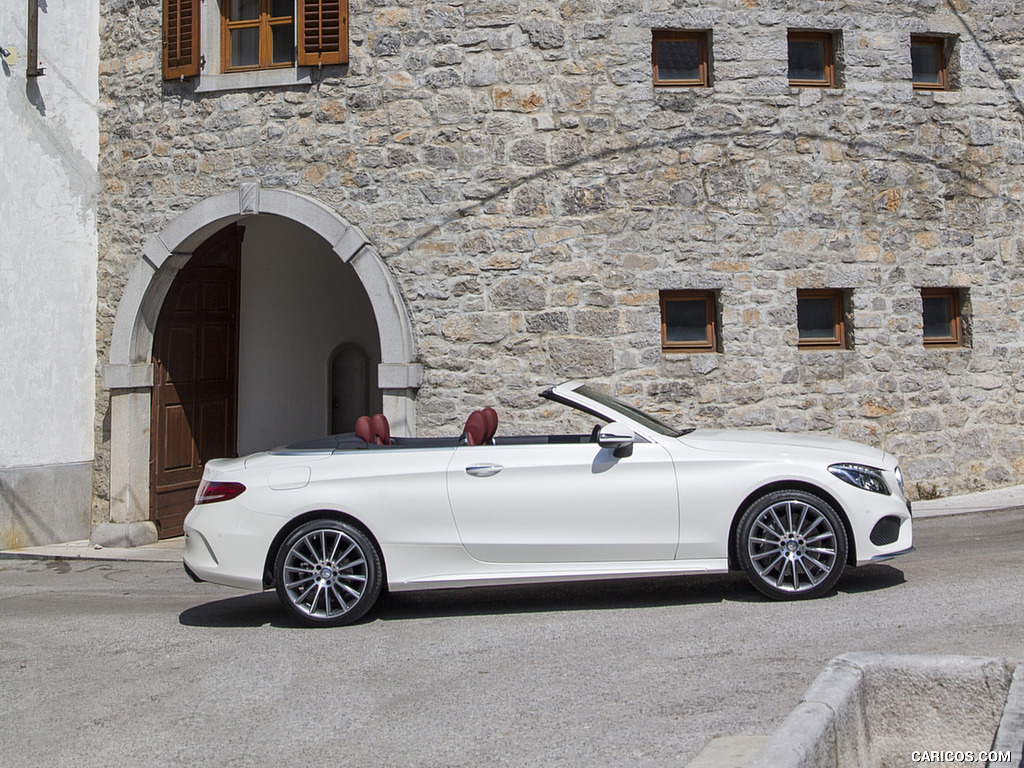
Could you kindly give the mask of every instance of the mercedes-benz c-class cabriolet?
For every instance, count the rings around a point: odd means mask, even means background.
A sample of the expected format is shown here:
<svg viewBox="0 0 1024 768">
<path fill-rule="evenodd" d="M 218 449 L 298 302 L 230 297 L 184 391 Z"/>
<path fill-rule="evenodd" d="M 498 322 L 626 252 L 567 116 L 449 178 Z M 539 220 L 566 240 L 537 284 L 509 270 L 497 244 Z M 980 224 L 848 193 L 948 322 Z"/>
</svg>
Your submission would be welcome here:
<svg viewBox="0 0 1024 768">
<path fill-rule="evenodd" d="M 306 625 L 339 625 L 354 622 L 373 606 L 383 589 L 392 591 L 742 571 L 756 589 L 773 599 L 813 598 L 832 591 L 845 567 L 877 562 L 912 550 L 912 518 L 896 459 L 885 452 L 856 443 L 820 437 L 742 430 L 679 429 L 577 381 L 543 391 L 542 397 L 580 411 L 597 421 L 590 433 L 498 436 L 496 411 L 487 408 L 471 413 L 461 436 L 449 438 L 393 437 L 383 415 L 360 417 L 355 431 L 239 458 L 208 461 L 194 507 L 185 521 L 185 569 L 194 579 L 253 590 L 275 589 L 285 608 Z"/>
</svg>

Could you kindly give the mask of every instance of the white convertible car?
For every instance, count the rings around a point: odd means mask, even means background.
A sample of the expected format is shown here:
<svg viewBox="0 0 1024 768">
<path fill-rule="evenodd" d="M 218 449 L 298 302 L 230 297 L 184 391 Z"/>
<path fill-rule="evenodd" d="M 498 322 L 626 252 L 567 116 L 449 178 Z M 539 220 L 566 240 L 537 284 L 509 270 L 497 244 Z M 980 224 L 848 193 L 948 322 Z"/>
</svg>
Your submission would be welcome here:
<svg viewBox="0 0 1024 768">
<path fill-rule="evenodd" d="M 300 620 L 311 625 L 340 625 L 356 621 L 373 605 L 384 587 L 392 591 L 717 572 L 740 568 L 756 589 L 774 599 L 811 598 L 832 590 L 846 565 L 863 565 L 912 551 L 912 518 L 896 459 L 884 452 L 855 443 L 824 438 L 749 431 L 678 430 L 626 404 L 575 381 L 543 391 L 542 397 L 585 412 L 599 421 L 591 433 L 495 437 L 497 418 L 492 408 L 472 413 L 461 438 L 392 438 L 384 417 L 361 417 L 355 434 L 338 435 L 241 458 L 210 460 L 186 524 L 185 569 L 194 579 L 255 590 L 275 588 L 285 607 Z"/>
</svg>

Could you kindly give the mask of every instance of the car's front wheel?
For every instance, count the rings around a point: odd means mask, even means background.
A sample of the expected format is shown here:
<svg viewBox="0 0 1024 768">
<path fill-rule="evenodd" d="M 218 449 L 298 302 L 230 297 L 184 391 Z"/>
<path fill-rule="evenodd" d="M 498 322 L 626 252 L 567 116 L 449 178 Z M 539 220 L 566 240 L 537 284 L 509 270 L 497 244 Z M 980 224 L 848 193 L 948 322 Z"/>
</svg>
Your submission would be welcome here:
<svg viewBox="0 0 1024 768">
<path fill-rule="evenodd" d="M 291 533 L 282 545 L 275 562 L 276 593 L 288 611 L 302 622 L 314 626 L 338 626 L 352 623 L 362 617 L 376 602 L 382 587 L 382 568 L 380 555 L 372 541 L 359 529 L 347 523 L 326 519 L 306 523 Z"/>
<path fill-rule="evenodd" d="M 833 507 L 817 495 L 797 490 L 771 492 L 761 497 L 747 507 L 739 522 L 735 544 L 737 560 L 751 584 L 768 597 L 779 600 L 817 597 L 830 591 L 839 579 L 846 562 L 848 546 L 845 528 Z"/>
</svg>

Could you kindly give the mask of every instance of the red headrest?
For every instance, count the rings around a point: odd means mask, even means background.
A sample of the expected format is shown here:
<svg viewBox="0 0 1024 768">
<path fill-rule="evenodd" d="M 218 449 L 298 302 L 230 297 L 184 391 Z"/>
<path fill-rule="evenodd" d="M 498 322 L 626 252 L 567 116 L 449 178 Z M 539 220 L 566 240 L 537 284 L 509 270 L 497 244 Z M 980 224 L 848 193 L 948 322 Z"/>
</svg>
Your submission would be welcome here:
<svg viewBox="0 0 1024 768">
<path fill-rule="evenodd" d="M 374 433 L 371 420 L 369 416 L 361 416 L 356 420 L 355 432 L 356 436 L 368 443 L 374 443 Z"/>
<path fill-rule="evenodd" d="M 372 425 L 375 435 L 377 444 L 384 445 L 390 445 L 390 431 L 389 424 L 386 418 L 383 414 L 377 414 L 372 417 Z"/>
<path fill-rule="evenodd" d="M 490 407 L 486 407 L 481 412 L 484 417 L 486 425 L 486 431 L 483 442 L 486 443 L 491 443 L 496 432 L 498 423 L 498 416 L 496 410 Z"/>
</svg>

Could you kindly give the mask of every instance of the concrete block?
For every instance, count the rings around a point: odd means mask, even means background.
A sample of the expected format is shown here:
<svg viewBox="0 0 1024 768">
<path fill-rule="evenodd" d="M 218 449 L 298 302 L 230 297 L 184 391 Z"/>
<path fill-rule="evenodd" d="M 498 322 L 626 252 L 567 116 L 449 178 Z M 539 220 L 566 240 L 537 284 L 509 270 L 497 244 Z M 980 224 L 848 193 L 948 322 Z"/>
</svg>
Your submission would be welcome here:
<svg viewBox="0 0 1024 768">
<path fill-rule="evenodd" d="M 104 523 L 97 526 L 93 531 L 90 541 L 94 546 L 100 546 L 106 548 L 130 548 L 157 543 L 158 536 L 155 524 L 150 521 L 127 523 Z"/>
<path fill-rule="evenodd" d="M 1008 703 L 1012 669 L 1004 659 L 970 657 L 863 653 L 850 653 L 832 660 L 809 688 L 804 697 L 749 766 L 755 768 L 855 768 L 868 765 L 911 766 L 913 752 L 931 744 L 944 750 L 979 753 L 990 749 L 1006 703 L 1009 711 L 1016 700 L 1017 713 L 1006 716 L 1006 741 L 1016 740 L 1019 755 L 1021 725 L 1024 715 L 1024 684 L 1018 671 L 1016 698 Z"/>
<path fill-rule="evenodd" d="M 0 549 L 19 548 L 82 539 L 89 535 L 91 520 L 92 479 L 93 467 L 91 462 L 0 469 Z"/>
</svg>

